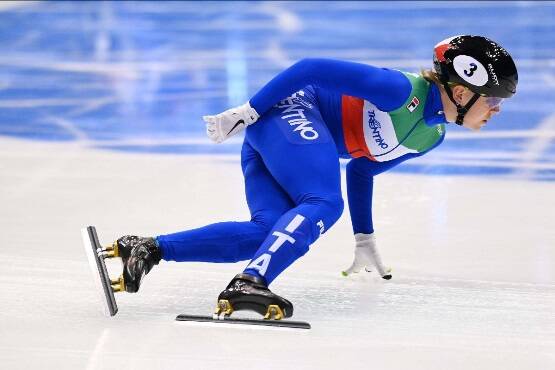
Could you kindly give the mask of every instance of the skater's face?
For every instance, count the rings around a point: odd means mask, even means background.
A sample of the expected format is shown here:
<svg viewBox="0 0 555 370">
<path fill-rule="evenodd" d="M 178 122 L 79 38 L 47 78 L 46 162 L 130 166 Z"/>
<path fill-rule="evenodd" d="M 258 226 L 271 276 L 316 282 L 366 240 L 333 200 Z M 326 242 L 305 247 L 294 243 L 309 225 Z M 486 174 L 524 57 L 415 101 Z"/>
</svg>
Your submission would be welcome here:
<svg viewBox="0 0 555 370">
<path fill-rule="evenodd" d="M 463 122 L 463 126 L 471 130 L 476 131 L 480 130 L 492 117 L 500 112 L 503 99 L 499 98 L 480 96 L 465 115 Z M 472 91 L 461 85 L 453 87 L 453 96 L 456 101 L 464 107 L 474 95 Z"/>
</svg>

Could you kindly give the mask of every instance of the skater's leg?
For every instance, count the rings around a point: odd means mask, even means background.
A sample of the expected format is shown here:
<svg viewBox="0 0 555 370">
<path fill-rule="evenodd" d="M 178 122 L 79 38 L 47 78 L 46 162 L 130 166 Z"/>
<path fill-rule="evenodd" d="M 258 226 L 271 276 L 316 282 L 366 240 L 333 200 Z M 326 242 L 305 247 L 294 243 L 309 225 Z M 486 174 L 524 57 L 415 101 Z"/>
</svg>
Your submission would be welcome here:
<svg viewBox="0 0 555 370">
<path fill-rule="evenodd" d="M 247 128 L 247 137 L 254 147 L 261 155 L 268 170 L 294 202 L 296 206 L 281 216 L 271 230 L 245 271 L 245 273 L 264 278 L 269 285 L 283 270 L 308 251 L 309 246 L 338 220 L 343 210 L 343 203 L 340 186 L 340 173 L 338 155 L 335 145 L 318 111 L 311 100 L 298 98 L 294 100 L 289 100 L 273 109 L 262 121 Z"/>
<path fill-rule="evenodd" d="M 276 222 L 242 274 L 238 274 L 220 294 L 216 311 L 220 315 L 230 314 L 234 310 L 248 309 L 264 314 L 266 318 L 285 318 L 293 316 L 293 307 L 292 303 L 270 291 L 267 286 L 283 271 L 297 259 L 308 251 L 309 246 L 336 222 L 343 210 L 343 201 L 341 196 L 339 163 L 336 147 L 317 108 L 316 101 L 310 97 L 310 93 L 303 92 L 280 103 L 261 118 L 257 124 L 248 127 L 246 136 L 253 147 L 262 157 L 266 166 L 273 177 L 287 193 L 296 206 L 283 214 Z"/>
<path fill-rule="evenodd" d="M 264 227 L 266 235 L 280 216 L 295 206 L 294 202 L 274 178 L 267 168 L 259 153 L 253 149 L 247 139 L 246 139 L 243 145 L 242 154 L 242 168 L 245 180 L 245 190 L 247 202 L 251 216 L 251 222 L 258 224 Z M 255 248 L 258 249 L 260 242 Z"/>
<path fill-rule="evenodd" d="M 258 154 L 252 148 L 249 143 L 245 140 L 241 155 L 242 168 L 245 180 L 245 190 L 248 204 L 252 217 L 250 222 L 222 222 L 191 230 L 165 235 L 158 236 L 157 241 L 162 251 L 163 260 L 210 262 L 234 262 L 251 259 L 273 225 L 280 216 L 294 205 L 288 196 L 270 174 Z"/>
</svg>

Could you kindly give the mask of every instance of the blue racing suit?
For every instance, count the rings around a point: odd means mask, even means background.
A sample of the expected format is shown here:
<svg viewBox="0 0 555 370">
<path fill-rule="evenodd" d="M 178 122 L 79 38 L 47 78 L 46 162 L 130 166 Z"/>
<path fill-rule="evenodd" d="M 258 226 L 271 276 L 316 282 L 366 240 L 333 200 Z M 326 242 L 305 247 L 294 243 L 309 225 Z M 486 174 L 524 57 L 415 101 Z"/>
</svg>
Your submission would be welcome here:
<svg viewBox="0 0 555 370">
<path fill-rule="evenodd" d="M 354 233 L 373 233 L 371 208 L 374 176 L 408 159 L 422 155 L 440 144 L 444 137 L 443 123 L 445 119 L 438 87 L 419 76 L 357 63 L 325 59 L 304 59 L 280 73 L 251 98 L 250 104 L 260 115 L 259 121 L 247 128 L 241 154 L 241 163 L 244 176 L 246 197 L 252 219 L 244 222 L 222 222 L 195 229 L 156 237 L 164 260 L 215 262 L 232 262 L 250 260 L 244 272 L 262 278 L 269 284 L 292 263 L 307 252 L 310 246 L 338 220 L 344 207 L 341 191 L 339 158 L 352 158 L 347 166 L 347 194 Z"/>
</svg>

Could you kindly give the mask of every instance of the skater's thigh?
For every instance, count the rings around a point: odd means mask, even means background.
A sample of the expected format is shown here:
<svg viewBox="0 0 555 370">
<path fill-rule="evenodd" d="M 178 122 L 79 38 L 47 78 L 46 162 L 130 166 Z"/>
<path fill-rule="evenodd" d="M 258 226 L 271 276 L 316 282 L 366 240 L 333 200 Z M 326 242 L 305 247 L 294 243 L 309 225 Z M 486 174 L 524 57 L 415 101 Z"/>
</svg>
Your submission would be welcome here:
<svg viewBox="0 0 555 370">
<path fill-rule="evenodd" d="M 275 223 L 280 216 L 295 206 L 291 199 L 281 186 L 274 178 L 267 168 L 258 152 L 252 148 L 247 139 L 245 139 L 241 153 L 241 161 L 245 184 L 245 191 L 247 202 L 251 215 L 253 221 L 258 222 L 270 227 Z"/>
<path fill-rule="evenodd" d="M 253 147 L 260 155 L 266 167 L 273 177 L 297 205 L 309 195 L 322 196 L 328 195 L 340 196 L 340 171 L 338 153 L 334 142 L 319 112 L 316 104 L 310 101 L 289 98 L 276 105 L 255 124 L 247 127 L 247 138 Z"/>
</svg>

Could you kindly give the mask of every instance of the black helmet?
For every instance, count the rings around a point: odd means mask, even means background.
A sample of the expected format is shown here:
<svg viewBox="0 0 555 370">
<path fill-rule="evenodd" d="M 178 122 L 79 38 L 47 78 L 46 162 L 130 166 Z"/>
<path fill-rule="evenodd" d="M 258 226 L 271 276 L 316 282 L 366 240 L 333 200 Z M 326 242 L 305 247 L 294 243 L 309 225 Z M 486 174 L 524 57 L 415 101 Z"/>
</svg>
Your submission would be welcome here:
<svg viewBox="0 0 555 370">
<path fill-rule="evenodd" d="M 437 44 L 434 49 L 434 68 L 443 83 L 453 83 L 462 84 L 479 95 L 503 98 L 509 98 L 515 94 L 518 81 L 517 69 L 513 60 L 507 51 L 497 43 L 483 36 L 461 35 L 446 39 Z"/>
</svg>

